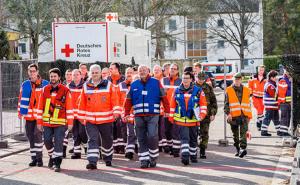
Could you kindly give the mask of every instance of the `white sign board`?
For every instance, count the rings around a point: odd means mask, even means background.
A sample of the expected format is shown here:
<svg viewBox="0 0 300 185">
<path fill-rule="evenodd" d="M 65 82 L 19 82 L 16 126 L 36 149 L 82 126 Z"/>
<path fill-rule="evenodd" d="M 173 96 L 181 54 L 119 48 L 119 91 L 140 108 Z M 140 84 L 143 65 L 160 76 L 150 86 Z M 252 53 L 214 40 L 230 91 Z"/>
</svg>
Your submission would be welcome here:
<svg viewBox="0 0 300 185">
<path fill-rule="evenodd" d="M 54 61 L 60 59 L 70 61 L 88 62 L 93 63 L 97 61 L 106 62 L 108 61 L 108 47 L 107 24 L 103 22 L 96 22 L 92 23 L 53 23 L 52 27 L 53 31 L 53 41 Z"/>
<path fill-rule="evenodd" d="M 108 12 L 110 13 L 106 13 L 106 22 L 118 22 L 118 13 L 112 12 Z"/>
</svg>

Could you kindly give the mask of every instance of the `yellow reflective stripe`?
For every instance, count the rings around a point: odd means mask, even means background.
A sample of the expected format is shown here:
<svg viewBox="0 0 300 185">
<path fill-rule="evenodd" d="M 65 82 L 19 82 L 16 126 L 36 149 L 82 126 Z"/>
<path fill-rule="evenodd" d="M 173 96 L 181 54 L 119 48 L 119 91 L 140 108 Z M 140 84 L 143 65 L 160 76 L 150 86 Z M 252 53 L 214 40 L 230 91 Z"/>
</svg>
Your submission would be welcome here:
<svg viewBox="0 0 300 185">
<path fill-rule="evenodd" d="M 50 118 L 49 112 L 51 100 L 51 98 L 47 98 L 46 100 L 45 109 L 44 107 L 44 112 L 43 116 L 46 115 L 44 116 L 49 115 Z"/>
<path fill-rule="evenodd" d="M 59 110 L 60 109 L 55 108 L 53 114 L 53 119 L 57 119 L 58 118 Z"/>
</svg>

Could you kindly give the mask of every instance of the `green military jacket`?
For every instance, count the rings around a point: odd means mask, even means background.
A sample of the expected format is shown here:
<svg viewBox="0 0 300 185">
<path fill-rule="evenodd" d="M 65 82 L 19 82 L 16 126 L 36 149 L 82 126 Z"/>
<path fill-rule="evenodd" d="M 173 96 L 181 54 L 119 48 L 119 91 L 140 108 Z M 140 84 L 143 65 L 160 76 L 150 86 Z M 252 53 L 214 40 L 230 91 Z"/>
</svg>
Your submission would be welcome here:
<svg viewBox="0 0 300 185">
<path fill-rule="evenodd" d="M 201 85 L 197 83 L 196 84 L 197 86 L 202 88 L 202 89 L 205 94 L 206 99 L 207 103 L 207 114 L 206 118 L 208 118 L 213 115 L 214 117 L 217 113 L 218 108 L 217 101 L 213 88 L 205 82 Z"/>
</svg>

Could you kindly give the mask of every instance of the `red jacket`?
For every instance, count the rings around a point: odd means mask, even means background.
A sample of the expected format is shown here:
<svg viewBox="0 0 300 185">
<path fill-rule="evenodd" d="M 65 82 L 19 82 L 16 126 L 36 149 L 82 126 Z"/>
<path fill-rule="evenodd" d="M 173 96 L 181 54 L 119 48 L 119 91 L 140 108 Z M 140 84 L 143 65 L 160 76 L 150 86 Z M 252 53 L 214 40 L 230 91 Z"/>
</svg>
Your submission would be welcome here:
<svg viewBox="0 0 300 185">
<path fill-rule="evenodd" d="M 54 88 L 50 83 L 49 85 L 45 86 L 39 99 L 39 102 L 37 112 L 37 124 L 40 124 L 44 126 L 51 127 L 57 127 L 63 125 L 72 125 L 74 117 L 73 112 L 73 108 L 72 97 L 70 92 L 68 88 L 61 84 L 58 84 L 58 86 Z"/>
<path fill-rule="evenodd" d="M 83 85 L 83 89 L 81 93 L 80 98 L 78 114 L 78 119 L 82 121 L 87 122 L 94 124 L 101 124 L 113 122 L 115 120 L 113 115 L 114 111 L 113 112 L 114 103 L 117 98 L 113 92 L 112 89 L 113 88 L 111 82 L 107 81 L 108 80 L 103 80 L 95 87 L 92 81 L 93 80 L 90 80 Z"/>
</svg>

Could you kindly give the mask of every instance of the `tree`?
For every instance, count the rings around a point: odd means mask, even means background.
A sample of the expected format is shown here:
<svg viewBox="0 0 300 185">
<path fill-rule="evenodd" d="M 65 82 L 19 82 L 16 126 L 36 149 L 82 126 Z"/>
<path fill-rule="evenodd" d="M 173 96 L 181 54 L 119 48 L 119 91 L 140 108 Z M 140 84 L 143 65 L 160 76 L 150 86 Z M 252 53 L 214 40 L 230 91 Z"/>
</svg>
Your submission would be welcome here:
<svg viewBox="0 0 300 185">
<path fill-rule="evenodd" d="M 111 8 L 113 1 L 114 0 L 100 0 L 102 1 L 94 0 L 71 0 L 73 1 L 67 0 L 56 0 L 55 3 L 55 12 L 56 18 L 62 18 L 66 21 L 71 22 L 91 22 L 95 21 L 102 20 L 105 15 L 104 14 L 104 13 L 109 11 Z"/>
<path fill-rule="evenodd" d="M 166 22 L 173 16 L 180 16 L 205 15 L 207 11 L 206 6 L 208 0 L 116 0 L 111 10 L 119 12 L 120 21 L 127 24 L 132 21 L 135 27 L 150 30 L 152 35 L 152 39 L 155 44 L 155 58 L 159 58 L 163 59 L 164 55 L 165 41 L 174 38 L 179 33 L 175 33 L 168 31 L 166 31 L 165 26 Z"/>
<path fill-rule="evenodd" d="M 210 33 L 209 37 L 216 38 L 221 38 L 231 46 L 232 46 L 238 55 L 240 60 L 240 69 L 244 69 L 245 50 L 248 50 L 248 47 L 259 39 L 258 34 L 254 32 L 254 28 L 259 25 L 260 20 L 259 11 L 259 0 L 215 0 L 211 2 L 211 8 L 212 14 L 217 16 L 211 16 L 208 27 Z M 245 42 L 247 37 L 252 37 L 257 38 L 251 43 L 247 43 L 247 47 Z M 218 26 L 218 20 L 223 20 L 223 26 Z"/>
<path fill-rule="evenodd" d="M 8 59 L 10 55 L 10 50 L 9 43 L 7 37 L 6 32 L 4 32 L 4 31 L 0 29 L 0 60 L 2 60 L 4 58 Z"/>
<path fill-rule="evenodd" d="M 6 6 L 12 17 L 17 23 L 17 27 L 10 27 L 9 29 L 20 32 L 23 37 L 21 38 L 26 38 L 30 39 L 31 46 L 30 49 L 30 56 L 32 55 L 33 58 L 38 58 L 39 46 L 46 41 L 51 41 L 51 24 L 53 20 L 52 8 L 53 8 L 53 0 L 6 0 Z"/>
<path fill-rule="evenodd" d="M 298 0 L 288 0 L 290 1 L 282 0 L 276 0 L 270 1 L 264 0 L 264 43 L 265 49 L 264 47 L 264 52 L 269 55 L 290 54 L 296 54 L 300 53 L 300 4 Z"/>
</svg>

